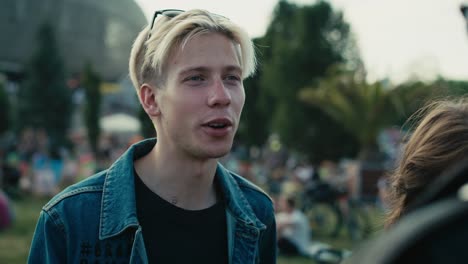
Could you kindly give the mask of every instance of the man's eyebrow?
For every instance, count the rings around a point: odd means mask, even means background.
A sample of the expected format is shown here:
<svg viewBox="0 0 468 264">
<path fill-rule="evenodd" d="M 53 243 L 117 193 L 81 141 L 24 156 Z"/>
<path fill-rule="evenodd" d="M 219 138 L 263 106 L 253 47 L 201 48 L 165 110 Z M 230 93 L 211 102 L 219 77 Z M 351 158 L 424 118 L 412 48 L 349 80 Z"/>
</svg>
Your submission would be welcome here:
<svg viewBox="0 0 468 264">
<path fill-rule="evenodd" d="M 201 66 L 197 66 L 195 67 L 190 67 L 183 69 L 179 72 L 179 75 L 183 75 L 188 73 L 191 72 L 206 72 L 210 71 L 210 69 L 209 67 Z M 242 68 L 236 65 L 230 65 L 223 67 L 224 72 L 225 71 L 235 71 L 242 72 Z"/>
<path fill-rule="evenodd" d="M 205 72 L 209 71 L 209 68 L 207 67 L 201 66 L 197 66 L 195 67 L 188 67 L 184 69 L 182 69 L 179 73 L 179 75 L 183 75 L 190 72 Z"/>
<path fill-rule="evenodd" d="M 241 73 L 242 73 L 242 71 L 241 67 L 234 65 L 230 65 L 226 67 L 225 66 L 225 70 L 230 71 L 237 71 Z"/>
</svg>

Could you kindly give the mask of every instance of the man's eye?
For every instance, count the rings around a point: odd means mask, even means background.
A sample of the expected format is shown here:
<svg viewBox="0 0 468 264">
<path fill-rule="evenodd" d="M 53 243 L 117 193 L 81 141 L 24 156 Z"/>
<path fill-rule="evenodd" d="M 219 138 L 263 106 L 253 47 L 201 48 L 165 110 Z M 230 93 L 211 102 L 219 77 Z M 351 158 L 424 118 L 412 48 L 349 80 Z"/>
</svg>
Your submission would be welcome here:
<svg viewBox="0 0 468 264">
<path fill-rule="evenodd" d="M 184 81 L 203 81 L 204 79 L 203 77 L 199 75 L 194 75 L 196 76 L 190 76 L 184 79 Z"/>
<path fill-rule="evenodd" d="M 228 75 L 227 77 L 226 75 L 226 80 L 231 81 L 240 81 L 240 77 L 236 75 Z"/>
</svg>

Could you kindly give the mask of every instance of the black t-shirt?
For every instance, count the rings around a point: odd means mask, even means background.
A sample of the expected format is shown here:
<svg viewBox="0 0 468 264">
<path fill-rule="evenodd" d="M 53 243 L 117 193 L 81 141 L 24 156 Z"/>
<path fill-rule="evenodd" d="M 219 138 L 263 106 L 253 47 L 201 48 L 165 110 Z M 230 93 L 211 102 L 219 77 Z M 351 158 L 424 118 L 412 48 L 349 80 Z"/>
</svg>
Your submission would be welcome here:
<svg viewBox="0 0 468 264">
<path fill-rule="evenodd" d="M 220 198 L 215 205 L 206 209 L 193 211 L 180 208 L 166 201 L 150 190 L 141 180 L 135 171 L 135 183 L 137 216 L 142 229 L 147 254 L 149 263 L 156 263 L 160 264 L 171 263 L 202 263 L 206 264 L 211 263 L 228 263 L 227 238 L 227 233 L 225 207 L 224 203 Z"/>
</svg>

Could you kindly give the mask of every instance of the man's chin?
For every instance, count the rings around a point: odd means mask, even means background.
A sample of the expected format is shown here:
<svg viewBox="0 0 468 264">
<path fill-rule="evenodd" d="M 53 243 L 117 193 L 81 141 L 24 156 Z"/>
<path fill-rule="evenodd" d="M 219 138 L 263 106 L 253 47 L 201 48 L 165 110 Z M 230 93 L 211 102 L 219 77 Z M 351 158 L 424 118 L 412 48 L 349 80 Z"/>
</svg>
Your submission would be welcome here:
<svg viewBox="0 0 468 264">
<path fill-rule="evenodd" d="M 193 155 L 198 158 L 203 159 L 216 159 L 221 158 L 227 155 L 231 150 L 232 146 L 232 142 L 228 143 L 229 142 L 224 142 L 220 144 L 220 142 L 218 142 L 218 144 L 209 143 L 203 144 L 200 142 L 197 147 L 192 149 L 192 155 Z"/>
<path fill-rule="evenodd" d="M 229 150 L 223 151 L 219 151 L 208 153 L 209 158 L 216 159 L 221 158 L 227 155 L 230 152 L 230 148 Z"/>
<path fill-rule="evenodd" d="M 226 147 L 222 147 L 210 149 L 206 149 L 205 151 L 205 155 L 209 158 L 216 159 L 221 158 L 225 156 L 230 152 L 231 148 L 231 146 L 224 146 Z"/>
</svg>

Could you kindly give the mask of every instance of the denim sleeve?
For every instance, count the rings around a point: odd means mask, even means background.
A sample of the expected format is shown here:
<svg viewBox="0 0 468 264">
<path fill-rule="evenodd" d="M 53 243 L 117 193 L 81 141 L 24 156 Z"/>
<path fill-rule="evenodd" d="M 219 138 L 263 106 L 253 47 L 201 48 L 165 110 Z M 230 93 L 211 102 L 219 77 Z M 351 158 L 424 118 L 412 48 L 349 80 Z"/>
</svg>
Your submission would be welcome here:
<svg viewBox="0 0 468 264">
<path fill-rule="evenodd" d="M 41 212 L 32 241 L 28 259 L 28 263 L 67 263 L 66 256 L 66 239 L 62 228 L 60 228 L 59 219 L 53 219 L 48 212 L 42 211 Z"/>
<path fill-rule="evenodd" d="M 277 259 L 277 248 L 276 227 L 276 223 L 273 208 L 269 213 L 268 217 L 268 221 L 266 221 L 267 228 L 263 233 L 260 244 L 260 262 L 258 263 L 265 264 L 275 264 Z"/>
</svg>

